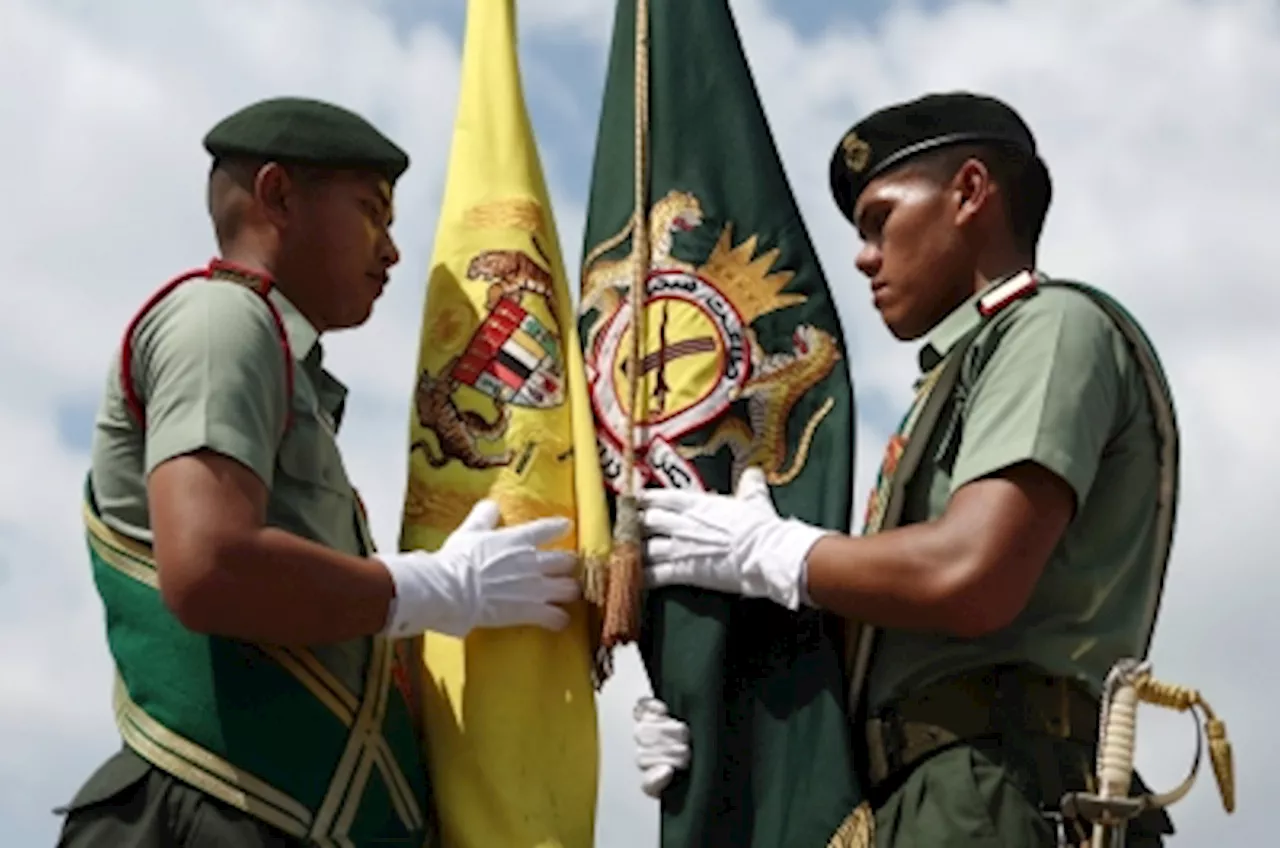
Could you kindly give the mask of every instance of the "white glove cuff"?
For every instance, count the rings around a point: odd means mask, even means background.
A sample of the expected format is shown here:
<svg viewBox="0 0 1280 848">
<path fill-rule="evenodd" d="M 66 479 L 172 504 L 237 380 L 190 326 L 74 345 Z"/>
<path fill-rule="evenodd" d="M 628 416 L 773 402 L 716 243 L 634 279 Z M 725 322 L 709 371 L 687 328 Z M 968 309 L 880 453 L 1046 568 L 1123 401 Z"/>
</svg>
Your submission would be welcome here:
<svg viewBox="0 0 1280 848">
<path fill-rule="evenodd" d="M 377 557 L 391 575 L 395 589 L 382 634 L 394 638 L 407 638 L 429 630 L 459 637 L 465 636 L 473 627 L 479 612 L 478 592 L 469 570 L 455 567 L 446 557 L 419 551 Z"/>
<path fill-rule="evenodd" d="M 398 620 L 397 613 L 399 605 L 398 587 L 396 593 L 391 598 L 389 602 L 386 620 L 382 628 L 379 632 L 382 635 L 390 635 L 394 637 L 395 631 L 403 628 L 403 623 Z M 393 585 L 395 585 L 395 580 L 393 575 Z"/>
<path fill-rule="evenodd" d="M 818 540 L 835 532 L 825 528 L 816 527 L 795 519 L 787 519 L 779 524 L 773 547 L 779 562 L 787 571 L 788 580 L 778 587 L 785 591 L 774 600 L 795 611 L 801 605 L 814 606 L 807 590 L 807 556 Z"/>
</svg>

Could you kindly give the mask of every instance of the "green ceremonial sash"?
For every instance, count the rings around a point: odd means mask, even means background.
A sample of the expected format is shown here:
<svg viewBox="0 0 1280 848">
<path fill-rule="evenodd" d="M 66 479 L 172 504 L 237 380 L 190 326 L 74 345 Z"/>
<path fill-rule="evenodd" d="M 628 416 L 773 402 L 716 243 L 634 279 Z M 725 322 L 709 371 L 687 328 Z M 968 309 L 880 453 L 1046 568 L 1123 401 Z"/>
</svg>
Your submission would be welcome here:
<svg viewBox="0 0 1280 848">
<path fill-rule="evenodd" d="M 411 714 L 393 678 L 397 674 L 394 642 L 381 637 L 373 638 L 362 698 L 342 683 L 306 649 L 279 647 L 199 634 L 184 628 L 168 610 L 158 592 L 158 574 L 149 548 L 110 529 L 98 518 L 87 486 L 83 513 L 94 580 L 105 607 L 108 644 L 116 665 L 115 719 L 125 743 L 154 766 L 294 837 L 337 848 L 429 845 L 433 843 L 427 778 Z"/>
</svg>

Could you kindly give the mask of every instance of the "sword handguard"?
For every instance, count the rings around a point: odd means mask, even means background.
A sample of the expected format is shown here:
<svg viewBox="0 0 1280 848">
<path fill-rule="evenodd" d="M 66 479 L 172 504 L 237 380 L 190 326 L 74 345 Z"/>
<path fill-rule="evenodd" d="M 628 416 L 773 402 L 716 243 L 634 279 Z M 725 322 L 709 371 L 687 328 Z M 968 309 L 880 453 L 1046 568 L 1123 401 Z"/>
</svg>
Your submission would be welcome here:
<svg viewBox="0 0 1280 848">
<path fill-rule="evenodd" d="M 1128 822 L 1148 809 L 1162 809 L 1182 800 L 1194 785 L 1203 752 L 1203 737 L 1200 725 L 1196 724 L 1196 750 L 1190 773 L 1178 786 L 1167 792 L 1130 796 L 1136 735 L 1137 705 L 1143 702 L 1185 712 L 1198 710 L 1204 714 L 1205 732 L 1209 738 L 1210 757 L 1223 806 L 1227 813 L 1234 813 L 1235 793 L 1232 754 L 1224 723 L 1216 716 L 1197 690 L 1158 681 L 1151 676 L 1151 663 L 1124 658 L 1114 666 L 1105 681 L 1102 696 L 1096 773 L 1098 793 L 1078 792 L 1065 794 L 1059 807 L 1064 816 L 1091 822 L 1094 826 L 1092 848 L 1120 848 Z"/>
</svg>

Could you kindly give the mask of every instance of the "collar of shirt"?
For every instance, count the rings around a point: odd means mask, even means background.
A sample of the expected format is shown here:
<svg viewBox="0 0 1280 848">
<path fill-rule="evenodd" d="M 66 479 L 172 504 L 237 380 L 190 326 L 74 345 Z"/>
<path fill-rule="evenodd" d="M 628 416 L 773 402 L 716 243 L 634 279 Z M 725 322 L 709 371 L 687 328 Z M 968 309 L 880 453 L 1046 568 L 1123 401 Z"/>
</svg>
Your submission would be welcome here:
<svg viewBox="0 0 1280 848">
<path fill-rule="evenodd" d="M 982 316 L 978 308 L 978 303 L 982 296 L 996 286 L 1012 278 L 1020 270 L 990 281 L 940 321 L 927 336 L 926 342 L 919 352 L 918 361 L 922 373 L 928 373 L 941 362 L 957 343 L 981 322 Z"/>
<path fill-rule="evenodd" d="M 315 386 L 320 406 L 335 433 L 340 427 L 348 391 L 347 387 L 322 366 L 324 353 L 318 330 L 279 289 L 273 287 L 268 295 L 279 312 L 293 356 L 307 371 Z"/>
</svg>

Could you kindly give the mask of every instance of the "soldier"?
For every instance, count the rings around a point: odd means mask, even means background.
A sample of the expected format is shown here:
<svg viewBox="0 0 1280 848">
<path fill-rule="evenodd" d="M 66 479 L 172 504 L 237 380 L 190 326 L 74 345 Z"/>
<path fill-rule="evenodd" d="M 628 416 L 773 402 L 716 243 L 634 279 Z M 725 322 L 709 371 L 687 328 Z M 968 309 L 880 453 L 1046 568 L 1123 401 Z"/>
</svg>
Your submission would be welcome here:
<svg viewBox="0 0 1280 848">
<path fill-rule="evenodd" d="M 416 721 L 416 655 L 404 648 L 427 628 L 461 637 L 474 628 L 530 624 L 558 630 L 569 620 L 558 604 L 578 597 L 572 555 L 538 550 L 569 529 L 562 518 L 499 529 L 497 505 L 482 500 L 438 552 L 374 553 L 361 503 L 349 481 L 336 440 L 348 390 L 322 366 L 322 334 L 364 324 L 399 257 L 390 233 L 394 185 L 410 163 L 406 154 L 364 119 L 331 103 L 284 97 L 252 104 L 219 122 L 204 139 L 213 161 L 207 192 L 220 258 L 161 287 L 126 328 L 97 417 L 84 508 L 94 580 L 105 607 L 108 644 L 116 666 L 115 711 L 124 746 L 92 775 L 68 807 L 59 845 L 71 848 L 118 846 L 423 846 L 432 838 L 431 798 Z"/>
<path fill-rule="evenodd" d="M 958 93 L 926 96 L 874 112 L 846 133 L 833 153 L 830 171 L 833 199 L 864 241 L 855 265 L 869 279 L 873 303 L 895 339 L 922 340 L 917 400 L 890 444 L 861 538 L 832 533 L 776 515 L 761 476 L 745 472 L 736 497 L 655 489 L 644 493 L 649 585 L 684 584 L 830 610 L 851 621 L 852 645 L 874 650 L 850 657 L 852 718 L 879 846 L 1042 846 L 1085 837 L 1082 827 L 1061 835 L 1057 806 L 1065 791 L 1084 789 L 1093 768 L 1100 689 L 1115 660 L 1145 654 L 1161 589 L 1176 490 L 1173 413 L 1158 364 L 1138 328 L 1114 302 L 1092 288 L 1051 279 L 1036 268 L 1037 245 L 1051 196 L 1051 180 L 1028 127 L 1008 105 L 989 97 Z M 660 701 L 638 707 L 636 733 L 646 791 L 655 794 L 698 750 Z M 1130 825 L 1128 845 L 1158 846 L 1172 827 L 1163 813 L 1151 813 Z"/>
</svg>

